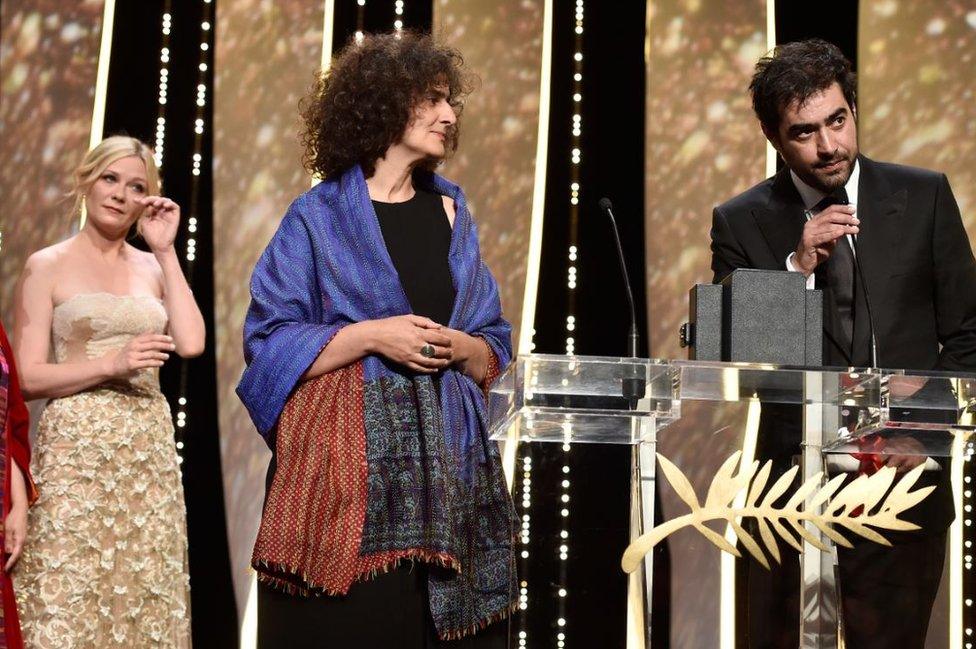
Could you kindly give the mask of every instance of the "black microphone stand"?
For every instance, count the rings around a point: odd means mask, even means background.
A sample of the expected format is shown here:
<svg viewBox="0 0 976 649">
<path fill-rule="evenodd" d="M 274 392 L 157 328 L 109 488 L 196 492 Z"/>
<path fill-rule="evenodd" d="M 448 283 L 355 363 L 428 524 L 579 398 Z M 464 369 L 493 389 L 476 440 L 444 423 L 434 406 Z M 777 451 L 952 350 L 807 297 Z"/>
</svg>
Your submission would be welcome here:
<svg viewBox="0 0 976 649">
<path fill-rule="evenodd" d="M 612 210 L 612 204 L 609 199 L 604 197 L 600 199 L 599 206 L 607 215 L 611 224 L 630 312 L 630 326 L 627 343 L 629 357 L 634 358 L 639 358 L 639 340 L 634 299 L 617 226 Z M 622 394 L 627 401 L 631 409 L 636 409 L 638 400 L 644 396 L 646 389 L 646 381 L 641 368 L 637 368 L 638 376 L 625 375 L 622 380 Z"/>
</svg>

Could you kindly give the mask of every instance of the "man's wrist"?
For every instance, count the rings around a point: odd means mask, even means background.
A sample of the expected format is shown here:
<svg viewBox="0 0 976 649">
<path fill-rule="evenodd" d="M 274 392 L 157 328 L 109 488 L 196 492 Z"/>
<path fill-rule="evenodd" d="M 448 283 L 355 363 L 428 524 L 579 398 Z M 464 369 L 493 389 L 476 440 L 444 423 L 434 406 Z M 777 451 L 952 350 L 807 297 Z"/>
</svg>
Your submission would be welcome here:
<svg viewBox="0 0 976 649">
<path fill-rule="evenodd" d="M 807 270 L 797 261 L 799 257 L 795 251 L 790 253 L 786 260 L 786 267 L 789 271 L 802 273 L 805 277 L 809 277 L 813 273 L 814 269 Z"/>
</svg>

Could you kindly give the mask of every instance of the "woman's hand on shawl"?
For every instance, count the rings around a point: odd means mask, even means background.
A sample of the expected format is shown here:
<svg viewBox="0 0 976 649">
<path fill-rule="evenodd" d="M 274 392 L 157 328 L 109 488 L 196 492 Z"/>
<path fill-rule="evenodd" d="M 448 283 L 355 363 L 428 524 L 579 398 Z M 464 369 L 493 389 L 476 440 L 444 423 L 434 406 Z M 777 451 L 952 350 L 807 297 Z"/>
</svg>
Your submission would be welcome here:
<svg viewBox="0 0 976 649">
<path fill-rule="evenodd" d="M 444 327 L 442 332 L 452 339 L 452 347 L 454 351 L 453 362 L 461 372 L 471 377 L 475 382 L 480 384 L 484 379 L 488 369 L 490 351 L 483 338 L 473 336 L 461 331 Z"/>
<path fill-rule="evenodd" d="M 450 365 L 453 359 L 452 338 L 445 334 L 443 326 L 427 318 L 411 314 L 370 321 L 369 352 L 381 355 L 416 372 L 434 373 Z M 420 350 L 428 344 L 432 345 L 434 350 L 433 357 L 424 356 Z"/>
</svg>

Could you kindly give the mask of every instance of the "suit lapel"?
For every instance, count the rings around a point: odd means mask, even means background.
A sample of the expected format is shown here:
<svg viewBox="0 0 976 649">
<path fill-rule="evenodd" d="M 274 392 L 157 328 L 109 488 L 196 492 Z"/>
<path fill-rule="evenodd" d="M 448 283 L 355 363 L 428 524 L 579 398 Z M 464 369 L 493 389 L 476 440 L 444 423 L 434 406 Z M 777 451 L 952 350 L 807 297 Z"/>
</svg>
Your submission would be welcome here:
<svg viewBox="0 0 976 649">
<path fill-rule="evenodd" d="M 786 258 L 794 251 L 801 236 L 806 219 L 802 200 L 790 177 L 788 168 L 784 166 L 776 175 L 772 184 L 770 198 L 765 208 L 758 208 L 753 211 L 753 216 L 771 251 L 778 268 L 784 268 Z"/>
<path fill-rule="evenodd" d="M 890 252 L 898 247 L 892 237 L 899 229 L 891 226 L 904 213 L 907 205 L 907 189 L 893 191 L 877 164 L 860 155 L 860 176 L 858 186 L 857 216 L 860 221 L 860 231 L 857 240 L 857 262 L 868 290 L 872 309 L 883 308 L 883 298 L 888 279 L 887 269 L 891 266 Z M 866 315 L 856 319 L 854 339 L 870 345 L 870 327 Z M 873 315 L 876 325 L 882 320 L 875 311 Z"/>
</svg>

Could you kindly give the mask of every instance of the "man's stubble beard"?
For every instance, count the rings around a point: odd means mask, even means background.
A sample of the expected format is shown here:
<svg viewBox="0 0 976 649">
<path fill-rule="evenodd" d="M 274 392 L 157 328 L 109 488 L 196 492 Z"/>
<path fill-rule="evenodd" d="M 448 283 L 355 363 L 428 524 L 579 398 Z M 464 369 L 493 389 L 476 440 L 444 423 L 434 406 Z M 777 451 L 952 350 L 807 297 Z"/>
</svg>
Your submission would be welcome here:
<svg viewBox="0 0 976 649">
<path fill-rule="evenodd" d="M 845 157 L 845 166 L 843 170 L 836 173 L 825 175 L 816 173 L 816 169 L 813 170 L 813 177 L 817 182 L 808 184 L 828 194 L 841 187 L 846 185 L 852 175 L 857 155 L 857 150 Z"/>
</svg>

